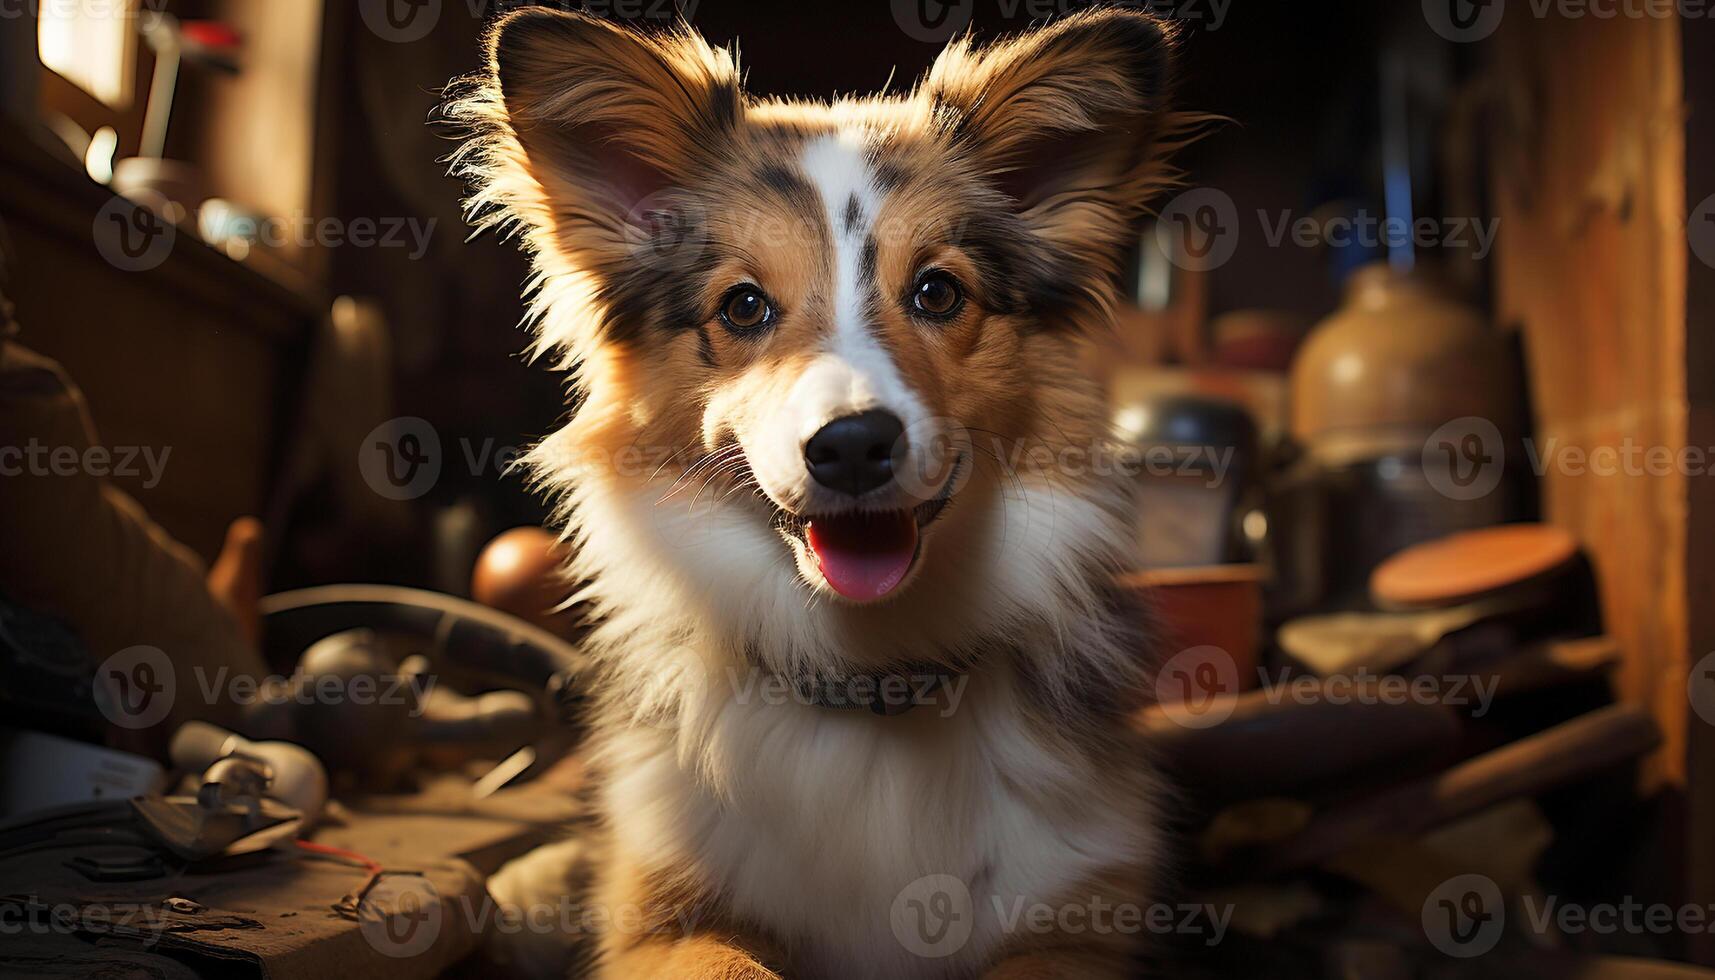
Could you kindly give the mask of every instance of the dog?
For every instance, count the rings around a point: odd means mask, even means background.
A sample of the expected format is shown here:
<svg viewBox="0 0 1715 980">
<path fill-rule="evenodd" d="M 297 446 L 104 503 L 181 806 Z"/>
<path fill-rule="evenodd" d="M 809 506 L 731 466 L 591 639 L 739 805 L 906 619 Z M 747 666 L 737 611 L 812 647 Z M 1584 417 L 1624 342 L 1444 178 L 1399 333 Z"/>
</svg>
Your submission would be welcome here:
<svg viewBox="0 0 1715 980">
<path fill-rule="evenodd" d="M 1176 41 L 1171 24 L 1135 9 L 1096 8 L 987 45 L 956 38 L 910 91 L 824 103 L 746 95 L 735 57 L 684 26 L 647 34 L 582 14 L 528 7 L 499 18 L 486 36 L 487 67 L 455 87 L 447 111 L 466 133 L 452 168 L 469 183 L 472 223 L 516 236 L 531 258 L 532 353 L 569 373 L 574 413 L 527 456 L 534 475 L 559 501 L 581 601 L 593 616 L 590 760 L 595 828 L 496 877 L 505 903 L 576 901 L 597 913 L 590 973 L 602 977 L 1024 978 L 1130 976 L 1137 936 L 1037 910 L 1141 907 L 1160 884 L 1163 786 L 1125 724 L 1143 686 L 1146 630 L 1112 580 L 1133 564 L 1134 509 L 1124 478 L 1065 462 L 1067 451 L 1102 445 L 1108 424 L 1084 345 L 1112 322 L 1119 266 L 1187 128 L 1170 104 Z"/>
</svg>

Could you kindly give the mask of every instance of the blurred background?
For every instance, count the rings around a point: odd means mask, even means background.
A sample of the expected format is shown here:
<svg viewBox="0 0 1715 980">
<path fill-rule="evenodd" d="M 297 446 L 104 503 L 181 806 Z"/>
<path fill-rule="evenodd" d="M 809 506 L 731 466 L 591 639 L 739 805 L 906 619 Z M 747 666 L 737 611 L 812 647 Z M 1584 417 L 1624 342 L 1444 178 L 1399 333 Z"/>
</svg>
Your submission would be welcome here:
<svg viewBox="0 0 1715 980">
<path fill-rule="evenodd" d="M 1703 975 L 1646 961 L 1715 964 L 1710 929 L 1530 928 L 1517 902 L 1550 894 L 1584 909 L 1627 900 L 1715 912 L 1715 363 L 1715 76 L 1715 37 L 1702 4 L 1629 2 L 1180 0 L 1155 6 L 1182 27 L 1180 107 L 1223 117 L 1176 160 L 1188 177 L 1136 231 L 1117 331 L 1093 345 L 1089 370 L 1108 387 L 1117 446 L 1175 464 L 1138 469 L 1145 563 L 1124 581 L 1160 610 L 1170 659 L 1139 718 L 1185 786 L 1186 892 L 1239 909 L 1232 939 L 1186 954 L 1185 975 L 1452 976 L 1454 969 L 1613 977 Z M 124 726 L 90 707 L 89 666 L 136 644 L 180 643 L 248 671 L 287 670 L 326 629 L 258 597 L 350 582 L 407 587 L 516 614 L 576 653 L 577 611 L 548 612 L 571 588 L 551 576 L 546 507 L 510 463 L 569 413 L 564 379 L 521 356 L 525 263 L 511 242 L 467 235 L 436 109 L 447 80 L 476 69 L 483 25 L 516 3 L 482 0 L 0 0 L 0 386 L 0 464 L 0 632 L 13 647 L 0 698 L 34 731 L 186 766 L 157 725 Z M 682 15 L 715 44 L 737 43 L 752 94 L 821 96 L 909 86 L 958 30 L 990 37 L 1081 6 L 1068 0 L 861 0 L 849 3 L 616 0 L 572 6 L 654 28 Z M 422 763 L 480 777 L 528 742 L 538 772 L 556 752 L 538 727 L 444 735 L 472 749 L 384 765 L 311 746 L 349 789 L 374 790 Z M 204 715 L 256 738 L 291 738 L 307 721 L 270 721 L 180 699 L 173 724 Z M 513 816 L 522 830 L 445 850 L 485 874 L 549 822 Z M 560 661 L 531 654 L 512 673 L 544 717 Z M 433 667 L 473 698 L 503 686 L 469 672 L 470 653 Z M 1466 901 L 1474 874 L 1514 916 L 1506 930 Z M 46 636 L 68 651 L 59 674 L 40 665 Z M 443 934 L 435 969 L 470 953 Z M 405 593 L 338 601 L 410 607 Z M 1390 702 L 1387 679 L 1428 683 Z M 80 447 L 58 480 L 53 448 Z"/>
<path fill-rule="evenodd" d="M 99 0 L 91 17 L 74 0 L 53 0 L 34 37 L 19 18 L 6 22 L 26 68 L 37 47 L 49 70 L 20 74 L 8 97 L 38 134 L 27 149 L 47 174 L 11 182 L 12 298 L 38 349 L 59 359 L 96 395 L 95 413 L 114 442 L 131 416 L 152 442 L 171 442 L 182 460 L 143 499 L 195 548 L 211 558 L 230 516 L 263 511 L 320 527 L 271 522 L 281 584 L 351 577 L 354 561 L 373 577 L 446 586 L 432 550 L 540 516 L 539 503 L 516 479 L 499 479 L 504 457 L 552 428 L 566 402 L 556 379 L 519 358 L 523 261 L 492 235 L 466 242 L 458 184 L 443 175 L 449 135 L 431 125 L 442 85 L 474 67 L 482 24 L 506 5 L 479 0 L 395 1 L 404 27 L 389 26 L 388 5 L 292 3 L 157 3 L 179 26 L 145 31 L 144 10 L 122 23 L 101 15 L 124 0 Z M 1124 341 L 1133 360 L 1215 363 L 1219 346 L 1270 348 L 1279 364 L 1295 336 L 1336 307 L 1348 273 L 1385 252 L 1375 233 L 1344 248 L 1268 242 L 1279 220 L 1387 214 L 1386 125 L 1394 126 L 1394 176 L 1422 208 L 1487 220 L 1486 104 L 1468 77 L 1485 47 L 1442 40 L 1415 10 L 1393 19 L 1375 4 L 1216 6 L 1187 9 L 1183 105 L 1233 119 L 1180 159 L 1196 184 L 1221 191 L 1235 246 L 1227 260 L 1178 277 L 1172 264 L 1138 262 L 1140 314 Z M 285 465 L 293 412 L 323 411 L 299 390 L 318 324 L 332 316 L 384 323 L 388 392 L 369 407 L 428 421 L 449 456 L 438 481 L 393 521 L 358 521 L 326 536 L 334 488 L 306 473 L 282 487 L 265 468 Z M 959 22 L 986 34 L 1021 28 L 1056 8 L 1041 1 L 947 6 L 947 21 L 907 32 L 890 4 L 738 4 L 707 0 L 689 13 L 714 44 L 739 43 L 750 90 L 763 96 L 902 89 L 923 71 Z M 80 238 L 49 254 L 36 244 L 51 206 L 98 199 L 90 176 L 182 222 L 186 248 L 140 257 L 156 276 L 119 275 Z M 191 413 L 220 403 L 230 451 L 254 456 L 208 460 L 217 473 L 196 470 L 188 420 L 163 428 L 175 408 L 153 363 L 116 362 L 91 323 L 134 332 L 138 316 L 174 324 L 140 356 L 181 361 L 180 344 L 204 345 L 216 324 L 229 334 L 201 368 L 221 378 L 177 375 Z M 1461 292 L 1486 301 L 1488 271 L 1471 246 L 1438 248 Z M 675 8 L 665 0 L 620 0 L 602 11 L 657 24 Z M 92 371 L 133 375 L 111 396 Z M 231 304 L 213 307 L 191 301 L 199 284 Z M 177 51 L 164 71 L 156 49 L 170 42 Z M 350 535 L 352 527 L 385 537 L 386 546 Z M 221 439 L 202 418 L 198 438 Z M 368 226 L 373 242 L 345 240 Z M 335 411 L 350 426 L 368 417 Z M 182 274 L 188 290 L 164 287 Z"/>
</svg>

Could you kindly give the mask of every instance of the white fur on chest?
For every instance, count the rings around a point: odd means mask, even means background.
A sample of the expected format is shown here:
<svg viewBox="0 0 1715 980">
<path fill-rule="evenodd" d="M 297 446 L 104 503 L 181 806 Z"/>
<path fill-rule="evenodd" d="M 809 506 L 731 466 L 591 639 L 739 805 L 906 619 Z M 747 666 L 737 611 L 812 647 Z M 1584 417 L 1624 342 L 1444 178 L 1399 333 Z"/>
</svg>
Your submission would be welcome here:
<svg viewBox="0 0 1715 980">
<path fill-rule="evenodd" d="M 1104 870 L 1135 863 L 1149 846 L 1149 831 L 1126 813 L 1092 804 L 1090 788 L 1104 779 L 1074 754 L 1037 743 L 1023 729 L 1005 676 L 973 678 L 954 712 L 929 704 L 896 718 L 789 703 L 739 703 L 729 696 L 710 697 L 686 715 L 683 730 L 638 729 L 609 745 L 616 763 L 605 801 L 619 848 L 657 868 L 694 867 L 724 890 L 724 903 L 737 916 L 760 923 L 787 948 L 793 975 L 836 978 L 961 976 L 988 962 L 1007 937 L 1000 923 L 1019 898 L 1046 902 Z M 936 921 L 919 934 L 907 887 L 929 875 L 949 875 L 969 888 L 970 899 L 939 910 L 964 917 L 948 940 Z"/>
<path fill-rule="evenodd" d="M 1094 764 L 1075 740 L 1029 726 L 1014 672 L 1029 664 L 1036 680 L 1028 696 L 1063 713 L 1078 707 L 1069 679 L 1080 674 L 1123 686 L 1139 651 L 1121 647 L 1103 628 L 1098 576 L 1121 564 L 1117 549 L 1133 539 L 1116 498 L 1018 480 L 1015 494 L 974 480 L 936 528 L 928 549 L 958 558 L 927 566 L 910 588 L 886 604 L 858 608 L 808 597 L 778 536 L 752 513 L 585 485 L 576 499 L 578 576 L 596 583 L 584 592 L 604 618 L 591 643 L 610 670 L 608 690 L 620 712 L 602 732 L 603 808 L 620 861 L 647 871 L 694 872 L 702 886 L 719 892 L 720 906 L 786 946 L 790 976 L 849 980 L 965 977 L 976 974 L 1010 938 L 1001 923 L 1019 902 L 1067 901 L 1067 891 L 1104 873 L 1148 868 L 1156 846 L 1145 761 L 1129 774 Z M 761 662 L 782 673 L 850 664 L 924 663 L 951 649 L 982 657 L 952 712 L 930 704 L 894 718 L 762 698 L 730 666 Z M 936 943 L 935 922 L 925 934 L 938 956 L 924 956 L 894 915 L 921 895 L 906 890 L 931 874 L 957 879 L 969 892 L 962 941 Z"/>
</svg>

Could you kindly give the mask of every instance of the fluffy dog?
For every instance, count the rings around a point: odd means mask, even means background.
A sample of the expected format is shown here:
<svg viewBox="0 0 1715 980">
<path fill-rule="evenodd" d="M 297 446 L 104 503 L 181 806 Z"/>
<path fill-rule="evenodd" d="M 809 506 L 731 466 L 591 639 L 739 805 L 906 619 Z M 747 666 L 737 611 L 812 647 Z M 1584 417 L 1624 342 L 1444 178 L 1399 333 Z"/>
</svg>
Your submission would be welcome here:
<svg viewBox="0 0 1715 980">
<path fill-rule="evenodd" d="M 1080 361 L 1088 334 L 1108 328 L 1119 264 L 1184 126 L 1168 105 L 1174 46 L 1170 26 L 1140 11 L 1097 9 L 984 47 L 955 40 L 911 91 L 823 103 L 750 98 L 732 56 L 684 28 L 644 35 L 583 15 L 528 8 L 500 19 L 487 36 L 487 68 L 462 84 L 449 110 L 470 132 L 454 166 L 472 184 L 475 222 L 516 232 L 533 260 L 534 349 L 571 374 L 575 414 L 529 458 L 543 483 L 559 496 L 594 628 L 596 714 L 590 750 L 600 830 L 577 841 L 592 879 L 581 901 L 601 911 L 593 971 L 603 977 L 1094 977 L 1127 975 L 1134 950 L 1123 930 L 1067 928 L 1068 916 L 1017 915 L 1019 909 L 1142 905 L 1159 864 L 1158 783 L 1123 722 L 1135 702 L 1145 642 L 1111 578 L 1131 564 L 1132 509 L 1123 481 L 1066 455 L 1103 443 L 1104 402 Z M 565 893 L 565 877 L 512 871 L 515 895 Z"/>
</svg>

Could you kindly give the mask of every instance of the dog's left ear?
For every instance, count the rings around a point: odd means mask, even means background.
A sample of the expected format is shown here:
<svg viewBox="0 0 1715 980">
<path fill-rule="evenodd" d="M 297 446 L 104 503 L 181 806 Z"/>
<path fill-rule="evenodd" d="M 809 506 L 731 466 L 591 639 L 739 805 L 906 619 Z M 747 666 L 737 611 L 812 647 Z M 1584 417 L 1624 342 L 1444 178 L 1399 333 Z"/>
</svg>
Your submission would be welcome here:
<svg viewBox="0 0 1715 980">
<path fill-rule="evenodd" d="M 705 155 L 716 153 L 737 122 L 744 106 L 736 66 L 728 52 L 713 48 L 686 26 L 655 32 L 637 32 L 589 15 L 528 6 L 503 16 L 488 30 L 488 68 L 448 102 L 448 118 L 467 127 L 470 137 L 456 159 L 456 171 L 473 180 L 473 210 L 490 223 L 511 222 L 522 227 L 546 272 L 589 274 L 607 282 L 636 268 L 639 240 L 646 240 L 659 211 L 670 210 Z"/>
<path fill-rule="evenodd" d="M 1020 213 L 1046 240 L 1075 254 L 1116 248 L 1164 177 L 1159 144 L 1168 126 L 1175 44 L 1171 23 L 1137 10 L 1105 9 L 1085 12 L 981 49 L 964 40 L 953 43 L 936 61 L 918 92 L 932 101 L 937 120 L 956 145 L 1016 201 Z"/>
</svg>

